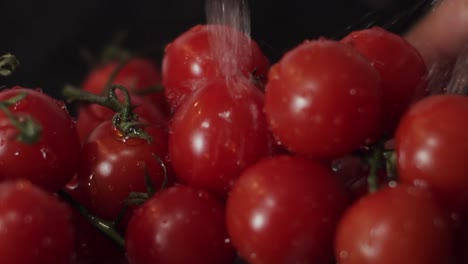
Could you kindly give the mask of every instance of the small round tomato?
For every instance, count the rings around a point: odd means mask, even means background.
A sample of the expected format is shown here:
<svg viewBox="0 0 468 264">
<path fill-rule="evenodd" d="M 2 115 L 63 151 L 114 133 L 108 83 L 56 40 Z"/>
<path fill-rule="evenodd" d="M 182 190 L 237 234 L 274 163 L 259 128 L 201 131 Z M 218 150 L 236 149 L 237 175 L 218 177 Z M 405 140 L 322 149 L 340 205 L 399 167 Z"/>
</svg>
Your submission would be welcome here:
<svg viewBox="0 0 468 264">
<path fill-rule="evenodd" d="M 147 91 L 147 89 L 154 88 L 161 84 L 161 75 L 159 67 L 150 59 L 141 57 L 134 57 L 125 62 L 118 71 L 113 79 L 112 84 L 122 85 L 128 89 L 132 95 L 141 96 L 147 99 L 165 114 L 168 110 L 168 106 L 163 92 L 159 91 L 155 92 Z M 94 69 L 88 74 L 83 82 L 82 87 L 83 90 L 96 94 L 101 94 L 112 75 L 120 66 L 120 62 L 115 61 L 101 65 Z"/>
<path fill-rule="evenodd" d="M 245 260 L 252 264 L 261 263 L 329 263 L 333 257 L 333 241 L 336 225 L 348 202 L 344 188 L 333 174 L 330 168 L 316 161 L 294 156 L 275 156 L 261 161 L 246 169 L 235 183 L 227 199 L 226 217 L 228 232 L 234 246 Z"/>
<path fill-rule="evenodd" d="M 78 116 L 76 122 L 76 124 L 81 141 L 85 141 L 91 131 L 103 122 L 111 119 L 116 114 L 111 110 L 103 106 L 95 104 L 85 105 L 79 107 Z M 151 102 L 147 100 L 143 100 L 141 97 L 135 96 L 131 96 L 132 105 L 134 105 L 133 112 L 138 115 L 138 117 L 145 120 L 150 125 L 164 127 L 166 127 L 169 120 L 167 116 Z M 123 98 L 121 98 L 121 99 L 123 103 Z"/>
<path fill-rule="evenodd" d="M 27 144 L 16 139 L 19 130 L 12 125 L 10 118 L 4 112 L 0 110 L 0 180 L 24 178 L 41 187 L 51 192 L 58 191 L 67 184 L 76 172 L 81 148 L 80 142 L 75 124 L 64 103 L 49 96 L 38 90 L 29 89 L 20 87 L 15 87 L 0 92 L 0 101 L 5 101 L 21 94 L 26 95 L 23 99 L 8 108 L 11 113 L 20 117 L 29 116 L 42 128 L 38 141 L 31 144 Z"/>
<path fill-rule="evenodd" d="M 352 32 L 341 41 L 355 48 L 368 59 L 379 73 L 381 78 L 383 99 L 382 105 L 383 111 L 383 130 L 392 136 L 402 115 L 412 103 L 421 98 L 427 94 L 428 71 L 423 59 L 417 50 L 407 41 L 401 36 L 379 27 L 375 27 Z"/>
<path fill-rule="evenodd" d="M 169 154 L 176 176 L 181 182 L 204 189 L 221 196 L 225 196 L 243 169 L 260 159 L 272 153 L 272 142 L 265 118 L 262 113 L 263 101 L 263 94 L 247 80 L 231 80 L 220 79 L 212 81 L 209 85 L 199 90 L 175 112 L 170 126 L 169 143 Z"/>
<path fill-rule="evenodd" d="M 126 242 L 126 252 L 130 264 L 144 264 L 148 263 L 173 264 L 181 263 L 206 264 L 234 263 L 235 252 L 227 236 L 224 214 L 225 210 L 221 202 L 207 192 L 190 187 L 180 185 L 176 185 L 157 193 L 136 210 L 129 223 L 125 238 Z"/>
<path fill-rule="evenodd" d="M 393 264 L 398 263 L 429 264 L 454 263 L 454 244 L 453 227 L 445 212 L 429 190 L 403 184 L 395 187 L 385 187 L 374 193 L 366 195 L 349 208 L 339 223 L 336 233 L 335 250 L 335 256 L 339 264 Z"/>
<path fill-rule="evenodd" d="M 165 95 L 169 102 L 171 109 L 174 110 L 178 107 L 185 97 L 201 87 L 208 81 L 217 78 L 236 76 L 243 76 L 247 78 L 255 77 L 259 86 L 263 86 L 264 81 L 269 67 L 269 62 L 262 52 L 256 42 L 240 31 L 232 27 L 224 25 L 209 25 L 198 25 L 180 35 L 166 47 L 162 67 L 162 81 L 165 88 Z"/>
<path fill-rule="evenodd" d="M 0 263 L 6 263 L 25 264 L 38 263 L 59 264 L 70 263 L 72 259 L 74 235 L 70 208 L 51 194 L 25 180 L 18 180 L 0 183 Z"/>
<path fill-rule="evenodd" d="M 78 187 L 83 194 L 83 203 L 95 214 L 107 220 L 114 220 L 119 215 L 130 192 L 146 192 L 145 173 L 149 174 L 152 183 L 156 189 L 160 188 L 165 176 L 161 160 L 167 164 L 167 134 L 165 130 L 155 127 L 145 127 L 146 132 L 152 137 L 151 143 L 145 139 L 125 137 L 113 125 L 111 121 L 106 121 L 94 129 L 83 146 L 77 175 Z"/>
<path fill-rule="evenodd" d="M 398 173 L 401 181 L 416 184 L 425 184 L 430 186 L 447 206 L 464 214 L 468 214 L 468 179 L 467 175 L 468 169 L 468 163 L 465 159 L 468 155 L 468 123 L 465 118 L 468 114 L 468 98 L 460 95 L 435 95 L 424 99 L 413 105 L 403 117 L 396 132 L 396 148 Z"/>
<path fill-rule="evenodd" d="M 381 96 L 380 78 L 376 70 L 353 48 L 337 41 L 320 39 L 306 42 L 291 50 L 276 64 L 270 70 L 265 93 L 265 112 L 272 131 L 276 138 L 292 152 L 309 155 L 314 157 L 327 159 L 340 157 L 351 152 L 371 139 L 375 139 L 380 130 Z"/>
</svg>

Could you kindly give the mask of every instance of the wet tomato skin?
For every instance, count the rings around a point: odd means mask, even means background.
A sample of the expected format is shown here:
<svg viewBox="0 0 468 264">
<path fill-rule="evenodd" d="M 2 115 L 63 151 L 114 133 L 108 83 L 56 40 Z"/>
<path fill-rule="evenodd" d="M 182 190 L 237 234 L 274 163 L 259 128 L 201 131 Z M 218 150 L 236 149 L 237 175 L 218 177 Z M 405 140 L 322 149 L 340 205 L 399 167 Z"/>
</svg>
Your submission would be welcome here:
<svg viewBox="0 0 468 264">
<path fill-rule="evenodd" d="M 26 144 L 16 139 L 18 132 L 4 112 L 0 110 L 0 180 L 7 180 L 23 178 L 28 180 L 46 190 L 53 192 L 60 190 L 68 183 L 76 172 L 81 148 L 76 126 L 74 121 L 67 109 L 65 103 L 45 94 L 41 90 L 21 87 L 15 87 L 0 91 L 0 101 L 9 99 L 22 93 L 27 94 L 23 99 L 9 108 L 13 115 L 28 115 L 41 127 L 41 133 L 38 141 L 32 144 Z"/>
<path fill-rule="evenodd" d="M 379 73 L 381 78 L 383 99 L 382 104 L 383 114 L 383 130 L 389 135 L 393 135 L 396 128 L 401 117 L 411 104 L 427 95 L 428 71 L 423 59 L 415 47 L 413 46 L 401 36 L 379 27 L 373 27 L 362 30 L 355 31 L 350 33 L 344 38 L 341 41 L 352 46 L 367 58 Z"/>
<path fill-rule="evenodd" d="M 218 78 L 226 78 L 242 76 L 245 78 L 255 77 L 259 82 L 257 83 L 260 88 L 263 87 L 269 66 L 269 61 L 258 46 L 256 42 L 240 31 L 232 27 L 221 25 L 197 25 L 180 35 L 166 47 L 162 65 L 162 82 L 165 89 L 165 94 L 173 112 L 177 108 L 186 97 L 204 85 L 207 81 Z"/>
<path fill-rule="evenodd" d="M 181 185 L 176 185 L 157 193 L 137 210 L 131 219 L 126 234 L 126 252 L 130 264 L 169 263 L 173 264 L 182 263 L 206 264 L 233 263 L 235 252 L 227 236 L 224 214 L 224 206 L 218 199 L 203 190 Z"/>
<path fill-rule="evenodd" d="M 227 199 L 226 217 L 228 232 L 233 244 L 243 258 L 250 263 L 329 263 L 333 257 L 333 242 L 336 224 L 348 203 L 348 198 L 343 186 L 333 174 L 330 168 L 318 162 L 301 157 L 284 155 L 264 159 L 246 169 L 235 183 Z"/>
<path fill-rule="evenodd" d="M 454 264 L 454 229 L 446 211 L 441 206 L 429 189 L 420 188 L 406 184 L 402 184 L 395 187 L 385 187 L 374 193 L 369 194 L 360 199 L 347 210 L 338 225 L 335 243 L 335 256 L 339 264 L 385 264 L 404 263 L 427 264 Z"/>
<path fill-rule="evenodd" d="M 277 140 L 281 142 L 291 152 L 308 155 L 312 157 L 324 159 L 338 158 L 355 150 L 360 146 L 378 138 L 380 134 L 381 94 L 380 79 L 377 72 L 364 57 L 351 47 L 340 42 L 324 39 L 320 39 L 305 42 L 287 52 L 269 71 L 268 82 L 265 88 L 265 112 L 270 127 Z"/>
<path fill-rule="evenodd" d="M 177 178 L 183 183 L 205 189 L 219 196 L 225 196 L 243 169 L 264 157 L 271 155 L 273 150 L 272 141 L 265 118 L 262 113 L 263 103 L 263 94 L 248 81 L 243 79 L 226 81 L 225 79 L 216 79 L 203 88 L 195 92 L 189 100 L 185 101 L 175 113 L 170 126 L 169 145 L 169 153 Z"/>
<path fill-rule="evenodd" d="M 150 177 L 152 183 L 157 190 L 164 180 L 164 172 L 158 157 L 169 167 L 167 160 L 167 134 L 165 130 L 157 127 L 145 127 L 146 132 L 152 137 L 151 143 L 145 139 L 124 137 L 114 126 L 111 121 L 106 121 L 92 131 L 88 139 L 83 145 L 79 168 L 77 175 L 78 191 L 82 192 L 83 202 L 94 214 L 108 220 L 114 220 L 119 214 L 123 207 L 124 203 L 130 192 L 146 192 L 145 177 L 145 167 Z"/>
<path fill-rule="evenodd" d="M 0 228 L 0 263 L 7 263 L 23 264 L 40 263 L 58 264 L 70 263 L 72 259 L 74 237 L 72 219 L 72 211 L 67 205 L 51 194 L 23 179 L 0 183 L 0 221 L 2 224 Z"/>
<path fill-rule="evenodd" d="M 465 96 L 457 95 L 434 95 L 420 101 L 411 107 L 402 119 L 396 133 L 396 143 L 397 165 L 400 180 L 412 184 L 429 185 L 448 208 L 465 215 L 468 211 L 467 195 L 468 181 L 466 174 L 468 167 L 466 160 L 468 153 L 468 141 L 466 116 L 468 116 L 468 100 Z"/>
</svg>

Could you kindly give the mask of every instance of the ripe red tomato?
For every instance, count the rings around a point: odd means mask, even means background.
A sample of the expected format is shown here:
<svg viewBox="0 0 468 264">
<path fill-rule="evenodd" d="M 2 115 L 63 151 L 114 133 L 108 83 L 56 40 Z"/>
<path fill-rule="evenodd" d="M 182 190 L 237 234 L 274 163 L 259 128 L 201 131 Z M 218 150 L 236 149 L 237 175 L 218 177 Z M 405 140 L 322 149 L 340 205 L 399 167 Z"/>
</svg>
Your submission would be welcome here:
<svg viewBox="0 0 468 264">
<path fill-rule="evenodd" d="M 81 148 L 76 126 L 64 103 L 53 98 L 37 90 L 17 87 L 0 91 L 0 102 L 9 99 L 22 93 L 26 94 L 25 98 L 8 108 L 13 115 L 29 115 L 41 126 L 42 130 L 39 140 L 32 144 L 26 144 L 15 139 L 18 132 L 4 112 L 0 110 L 0 180 L 25 178 L 44 189 L 53 192 L 59 190 L 67 184 L 76 172 Z"/>
<path fill-rule="evenodd" d="M 103 106 L 92 104 L 90 105 L 80 106 L 76 123 L 78 131 L 81 141 L 85 141 L 91 131 L 103 122 L 111 119 L 116 114 L 111 110 Z M 163 113 L 151 102 L 136 96 L 131 96 L 132 104 L 136 106 L 133 110 L 140 118 L 146 121 L 150 125 L 166 127 L 169 120 L 168 116 Z M 121 101 L 124 102 L 122 96 Z"/>
<path fill-rule="evenodd" d="M 468 140 L 466 116 L 468 116 L 468 98 L 460 95 L 435 95 L 422 100 L 412 106 L 402 119 L 396 133 L 396 143 L 397 165 L 399 177 L 402 181 L 415 184 L 425 184 L 430 186 L 445 203 L 449 208 L 468 214 L 467 190 L 468 186 L 468 163 L 465 159 L 468 155 Z"/>
<path fill-rule="evenodd" d="M 226 217 L 228 232 L 234 246 L 245 260 L 252 264 L 259 263 L 329 263 L 333 257 L 333 241 L 336 225 L 347 204 L 348 199 L 345 194 L 344 188 L 333 174 L 330 168 L 316 161 L 294 156 L 277 156 L 260 161 L 246 169 L 235 183 L 227 199 Z"/>
<path fill-rule="evenodd" d="M 129 223 L 126 235 L 126 252 L 130 264 L 138 264 L 155 263 L 164 264 L 168 263 L 175 264 L 179 263 L 208 264 L 233 263 L 235 252 L 231 245 L 227 236 L 224 214 L 225 210 L 221 202 L 206 192 L 191 187 L 176 185 L 170 188 L 165 189 L 157 193 L 149 200 L 136 210 Z"/>
<path fill-rule="evenodd" d="M 260 49 L 256 42 L 243 33 L 234 28 L 223 25 L 198 25 L 185 32 L 178 37 L 166 47 L 165 53 L 162 66 L 162 81 L 165 88 L 165 94 L 172 110 L 176 109 L 187 95 L 205 85 L 207 81 L 217 78 L 236 76 L 242 76 L 249 78 L 253 77 L 259 79 L 259 86 L 263 86 L 264 81 L 269 67 L 269 62 Z"/>
<path fill-rule="evenodd" d="M 71 219 L 71 209 L 51 194 L 44 191 L 36 186 L 25 180 L 18 180 L 0 183 L 0 263 L 10 263 L 21 264 L 42 263 L 57 264 L 70 263 L 72 259 L 74 234 Z"/>
<path fill-rule="evenodd" d="M 382 105 L 383 111 L 383 128 L 389 135 L 393 135 L 395 129 L 402 115 L 412 103 L 421 98 L 427 94 L 428 71 L 424 61 L 418 51 L 408 42 L 401 36 L 379 27 L 375 27 L 353 32 L 346 36 L 342 41 L 347 44 L 351 45 L 355 48 L 368 59 L 379 73 L 381 78 L 383 99 Z"/>
<path fill-rule="evenodd" d="M 304 154 L 319 158 L 335 158 L 340 157 L 351 152 L 371 138 L 375 139 L 379 132 L 379 126 L 381 109 L 381 90 L 378 72 L 357 51 L 346 45 L 337 41 L 321 39 L 306 42 L 291 50 L 276 64 L 270 70 L 265 93 L 265 112 L 270 126 L 277 139 L 292 152 Z"/>
<path fill-rule="evenodd" d="M 157 157 L 167 162 L 167 134 L 165 130 L 154 127 L 145 127 L 146 132 L 154 139 L 151 143 L 146 140 L 138 138 L 128 138 L 120 134 L 110 120 L 96 127 L 83 145 L 83 149 L 79 162 L 79 167 L 77 175 L 78 187 L 83 193 L 84 198 L 83 203 L 95 214 L 107 220 L 114 220 L 122 210 L 124 203 L 130 192 L 146 192 L 145 177 L 145 166 L 156 189 L 160 187 L 164 179 L 164 171 Z"/>
<path fill-rule="evenodd" d="M 121 85 L 129 89 L 130 93 L 134 95 L 138 95 L 138 93 L 143 92 L 143 97 L 148 98 L 150 102 L 163 112 L 167 114 L 168 106 L 163 92 L 144 93 L 145 89 L 157 86 L 161 84 L 161 75 L 159 67 L 150 59 L 141 57 L 135 57 L 128 60 L 117 73 L 112 83 Z M 101 94 L 114 71 L 119 67 L 120 62 L 115 61 L 107 63 L 96 68 L 91 71 L 83 82 L 82 87 L 84 90 L 95 94 Z"/>
<path fill-rule="evenodd" d="M 429 264 L 454 263 L 454 242 L 453 229 L 445 211 L 441 209 L 439 203 L 428 190 L 404 184 L 393 188 L 389 187 L 383 188 L 375 193 L 369 194 L 350 207 L 340 221 L 336 233 L 335 256 L 339 264 L 393 264 L 398 263 Z"/>
<path fill-rule="evenodd" d="M 261 92 L 252 85 L 249 81 L 241 79 L 228 81 L 224 79 L 219 79 L 213 81 L 205 87 L 199 90 L 175 112 L 170 126 L 169 145 L 169 154 L 176 175 L 181 182 L 204 189 L 221 196 L 225 196 L 243 169 L 260 159 L 272 153 L 272 142 L 264 115 L 262 114 L 263 96 Z"/>
</svg>

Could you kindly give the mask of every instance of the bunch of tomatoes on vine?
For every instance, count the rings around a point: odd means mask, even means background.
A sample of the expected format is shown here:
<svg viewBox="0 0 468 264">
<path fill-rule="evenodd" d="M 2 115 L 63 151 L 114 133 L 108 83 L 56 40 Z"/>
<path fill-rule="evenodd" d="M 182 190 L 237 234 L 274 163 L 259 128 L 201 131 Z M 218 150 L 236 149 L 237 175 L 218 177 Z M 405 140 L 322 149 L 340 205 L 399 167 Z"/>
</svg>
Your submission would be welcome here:
<svg viewBox="0 0 468 264">
<path fill-rule="evenodd" d="M 428 70 L 419 52 L 401 36 L 379 27 L 357 30 L 338 40 L 324 37 L 305 41 L 284 54 L 280 60 L 271 64 L 255 41 L 237 29 L 226 25 L 204 24 L 189 29 L 167 45 L 161 65 L 144 56 L 126 56 L 94 66 L 78 88 L 66 87 L 62 92 L 67 101 L 52 98 L 37 88 L 7 87 L 0 90 L 0 263 L 90 264 L 95 263 L 201 263 L 228 264 L 232 263 L 393 264 L 397 263 L 428 264 L 468 263 L 468 169 L 467 98 L 463 95 L 430 93 L 428 89 Z M 0 57 L 0 75 L 10 75 L 17 64 L 13 55 Z M 68 111 L 69 104 L 76 103 L 76 116 Z"/>
</svg>

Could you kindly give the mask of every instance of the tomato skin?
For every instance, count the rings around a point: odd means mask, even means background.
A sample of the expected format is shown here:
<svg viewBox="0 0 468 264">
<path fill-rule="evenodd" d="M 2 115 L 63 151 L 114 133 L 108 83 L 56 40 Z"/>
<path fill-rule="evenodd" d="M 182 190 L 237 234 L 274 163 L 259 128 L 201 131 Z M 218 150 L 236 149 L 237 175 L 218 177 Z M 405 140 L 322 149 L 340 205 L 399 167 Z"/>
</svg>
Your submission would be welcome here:
<svg viewBox="0 0 468 264">
<path fill-rule="evenodd" d="M 266 263 L 329 263 L 333 256 L 333 241 L 336 224 L 347 205 L 348 200 L 343 187 L 334 176 L 331 169 L 319 162 L 295 156 L 275 156 L 261 161 L 246 169 L 235 183 L 227 199 L 226 217 L 228 232 L 234 246 L 242 257 L 251 264 Z"/>
<path fill-rule="evenodd" d="M 462 214 L 468 214 L 468 205 L 466 191 L 468 187 L 468 178 L 466 174 L 468 170 L 466 159 L 468 155 L 468 141 L 466 116 L 468 116 L 468 99 L 460 95 L 435 95 L 420 101 L 411 107 L 402 119 L 396 133 L 396 147 L 398 175 L 401 181 L 413 184 L 422 184 L 429 185 L 436 193 L 446 206 Z"/>
<path fill-rule="evenodd" d="M 428 94 L 427 88 L 428 78 L 428 70 L 422 57 L 416 49 L 407 41 L 401 36 L 379 27 L 374 27 L 366 29 L 352 32 L 341 40 L 355 48 L 368 59 L 379 73 L 382 81 L 383 107 L 383 129 L 392 136 L 402 115 L 412 103 Z"/>
<path fill-rule="evenodd" d="M 103 122 L 111 119 L 116 114 L 111 110 L 103 106 L 92 104 L 90 105 L 80 106 L 76 123 L 78 131 L 81 141 L 85 141 L 86 139 L 93 129 Z M 143 100 L 141 97 L 135 96 L 131 96 L 132 104 L 136 106 L 133 110 L 140 118 L 145 120 L 150 125 L 166 127 L 169 121 L 168 115 L 166 115 L 151 102 L 147 100 Z M 121 100 L 124 102 L 122 96 Z"/>
<path fill-rule="evenodd" d="M 124 86 L 133 94 L 140 92 L 147 88 L 156 86 L 161 84 L 161 75 L 159 67 L 150 59 L 141 57 L 135 57 L 128 60 L 122 67 L 116 75 L 112 83 Z M 119 66 L 120 62 L 114 61 L 99 66 L 93 69 L 88 75 L 83 82 L 82 87 L 83 90 L 96 94 L 101 94 L 114 71 Z M 165 114 L 168 110 L 168 106 L 163 92 L 155 92 L 141 96 L 147 99 Z"/>
<path fill-rule="evenodd" d="M 54 192 L 59 190 L 66 185 L 76 172 L 81 148 L 76 126 L 64 103 L 53 98 L 37 90 L 20 87 L 14 87 L 0 92 L 0 101 L 9 99 L 21 93 L 26 93 L 26 97 L 8 109 L 15 115 L 25 114 L 30 116 L 39 123 L 42 128 L 41 136 L 38 142 L 29 145 L 16 140 L 17 129 L 12 126 L 10 121 L 3 111 L 0 111 L 0 180 L 6 180 L 24 178 L 48 191 Z"/>
<path fill-rule="evenodd" d="M 445 264 L 454 263 L 454 240 L 453 229 L 446 213 L 429 190 L 403 184 L 395 187 L 385 187 L 376 192 L 363 197 L 348 209 L 338 225 L 335 244 L 335 254 L 337 261 L 341 264 L 364 264 L 368 263 L 377 264 L 411 263 L 418 264 Z"/>
<path fill-rule="evenodd" d="M 130 264 L 169 263 L 173 264 L 182 263 L 201 263 L 205 264 L 232 263 L 236 254 L 228 240 L 224 215 L 225 210 L 221 202 L 205 191 L 182 185 L 176 185 L 157 193 L 149 200 L 136 210 L 130 221 L 126 234 L 126 251 Z"/>
<path fill-rule="evenodd" d="M 262 87 L 269 67 L 269 62 L 260 49 L 256 42 L 243 33 L 234 28 L 223 25 L 197 25 L 182 34 L 173 41 L 166 47 L 162 67 L 162 82 L 165 89 L 165 94 L 173 112 L 178 107 L 185 97 L 201 87 L 209 80 L 226 77 L 237 76 L 243 76 L 249 79 L 255 70 L 255 77 L 260 77 L 259 87 Z"/>
<path fill-rule="evenodd" d="M 74 234 L 71 219 L 71 209 L 51 194 L 32 184 L 28 181 L 21 179 L 22 180 L 9 181 L 0 183 L 0 221 L 2 224 L 0 230 L 0 263 L 10 263 L 21 264 L 42 263 L 59 264 L 70 263 L 72 258 Z"/>
<path fill-rule="evenodd" d="M 169 153 L 177 178 L 183 183 L 204 189 L 220 196 L 225 196 L 240 173 L 244 169 L 258 160 L 271 154 L 273 150 L 272 141 L 265 118 L 262 114 L 263 102 L 263 94 L 248 81 L 243 79 L 227 81 L 223 79 L 213 81 L 205 87 L 199 90 L 175 112 L 170 126 L 169 145 Z"/>
<path fill-rule="evenodd" d="M 381 111 L 380 106 L 381 98 L 380 80 L 375 68 L 355 50 L 341 42 L 324 39 L 307 41 L 286 53 L 281 60 L 270 69 L 265 92 L 265 112 L 271 129 L 277 140 L 293 152 L 307 155 L 318 158 L 328 159 L 340 157 L 351 152 L 371 139 L 375 139 L 380 133 L 379 119 Z"/>
<path fill-rule="evenodd" d="M 167 134 L 165 130 L 154 127 L 145 127 L 145 129 L 154 140 L 150 143 L 144 139 L 134 138 L 127 138 L 115 129 L 111 121 L 107 121 L 98 126 L 90 135 L 88 139 L 83 145 L 79 168 L 77 175 L 78 187 L 83 193 L 84 200 L 82 202 L 95 214 L 107 220 L 114 220 L 120 212 L 124 202 L 130 192 L 146 192 L 145 177 L 145 165 L 156 189 L 160 187 L 164 178 L 164 172 L 157 157 L 164 161 L 168 167 L 167 160 Z"/>
</svg>

